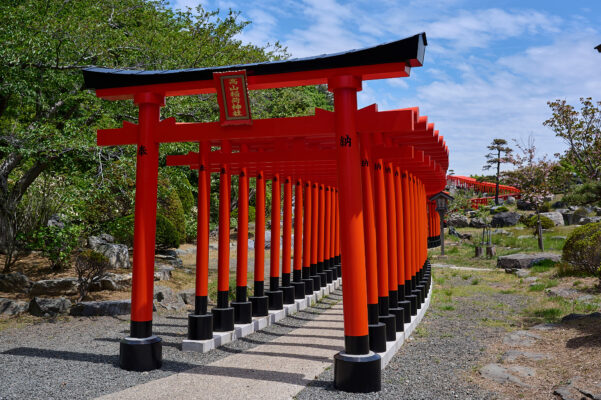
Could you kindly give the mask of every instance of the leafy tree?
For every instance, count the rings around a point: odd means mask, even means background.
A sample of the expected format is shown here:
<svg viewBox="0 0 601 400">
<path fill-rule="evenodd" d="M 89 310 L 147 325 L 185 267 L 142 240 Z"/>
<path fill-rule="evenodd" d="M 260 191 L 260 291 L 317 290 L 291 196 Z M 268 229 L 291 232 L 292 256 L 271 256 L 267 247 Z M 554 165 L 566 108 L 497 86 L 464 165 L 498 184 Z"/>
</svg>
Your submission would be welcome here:
<svg viewBox="0 0 601 400">
<path fill-rule="evenodd" d="M 549 160 L 544 155 L 541 159 L 536 157 L 536 148 L 534 144 L 534 140 L 531 136 L 526 144 L 521 144 L 515 140 L 516 146 L 521 153 L 512 155 L 512 163 L 516 168 L 513 170 L 505 173 L 509 182 L 520 189 L 521 198 L 534 206 L 537 217 L 537 226 L 539 250 L 544 250 L 542 234 L 542 228 L 540 214 L 543 205 L 552 195 L 549 179 L 552 170 L 555 164 Z"/>
<path fill-rule="evenodd" d="M 499 185 L 501 164 L 503 164 L 511 162 L 511 155 L 512 149 L 507 146 L 507 142 L 505 139 L 497 138 L 492 140 L 492 143 L 487 147 L 491 152 L 485 155 L 487 161 L 483 168 L 484 170 L 488 170 L 496 166 L 495 183 L 496 181 L 495 192 L 495 204 L 499 206 Z"/>
<path fill-rule="evenodd" d="M 568 146 L 564 158 L 573 165 L 574 171 L 580 178 L 582 182 L 601 180 L 601 102 L 594 102 L 591 97 L 580 99 L 581 107 L 579 111 L 571 105 L 567 104 L 566 100 L 557 100 L 547 103 L 553 112 L 552 117 L 545 121 L 544 125 L 552 129 L 558 137 L 562 138 Z"/>
<path fill-rule="evenodd" d="M 60 176 L 68 182 L 67 212 L 88 229 L 99 229 L 109 219 L 121 218 L 132 212 L 135 169 L 135 146 L 98 148 L 95 143 L 97 129 L 119 126 L 123 120 L 137 122 L 137 110 L 131 102 L 109 102 L 98 99 L 92 91 L 84 89 L 81 69 L 94 64 L 114 68 L 159 69 L 191 68 L 268 61 L 288 56 L 278 43 L 264 47 L 242 44 L 236 37 L 249 22 L 239 21 L 237 12 L 230 11 L 223 18 L 200 7 L 183 11 L 173 11 L 166 0 L 82 0 L 71 2 L 60 0 L 6 0 L 0 3 L 0 131 L 0 251 L 4 251 L 18 234 L 17 211 L 24 195 L 45 170 L 50 176 Z M 320 87 L 282 89 L 250 94 L 256 116 L 282 116 L 288 113 L 307 113 L 313 105 L 329 105 L 331 98 Z M 218 119 L 218 108 L 214 94 L 169 98 L 161 112 L 163 118 L 172 116 L 183 122 L 214 121 Z M 193 173 L 185 168 L 164 168 L 166 154 L 185 153 L 198 147 L 187 142 L 161 145 L 160 174 L 176 186 L 194 181 Z M 91 203 L 100 207 L 89 211 Z"/>
</svg>

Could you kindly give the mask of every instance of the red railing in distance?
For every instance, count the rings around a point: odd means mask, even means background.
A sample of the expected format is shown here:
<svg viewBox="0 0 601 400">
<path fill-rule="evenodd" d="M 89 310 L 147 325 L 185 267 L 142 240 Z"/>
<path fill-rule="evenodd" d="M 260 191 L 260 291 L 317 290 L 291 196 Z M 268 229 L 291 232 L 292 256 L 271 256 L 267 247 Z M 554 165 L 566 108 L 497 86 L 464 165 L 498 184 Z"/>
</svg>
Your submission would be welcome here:
<svg viewBox="0 0 601 400">
<path fill-rule="evenodd" d="M 450 175 L 447 178 L 447 184 L 452 185 L 458 188 L 469 189 L 473 190 L 478 193 L 494 194 L 496 184 L 491 182 L 485 182 L 479 181 L 474 178 L 462 176 Z M 507 185 L 499 185 L 499 199 L 505 200 L 510 196 L 519 198 L 520 194 L 520 190 L 515 187 Z M 494 201 L 494 196 L 490 197 L 480 197 L 471 199 L 471 206 L 473 209 L 477 209 L 481 206 L 486 206 L 492 201 Z"/>
</svg>

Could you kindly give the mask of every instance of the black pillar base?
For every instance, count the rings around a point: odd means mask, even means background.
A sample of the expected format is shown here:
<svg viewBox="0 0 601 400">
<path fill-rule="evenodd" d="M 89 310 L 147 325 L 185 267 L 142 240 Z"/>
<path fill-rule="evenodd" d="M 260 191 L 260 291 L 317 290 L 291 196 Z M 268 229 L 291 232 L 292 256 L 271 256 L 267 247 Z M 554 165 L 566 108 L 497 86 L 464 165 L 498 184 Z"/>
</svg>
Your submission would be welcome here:
<svg viewBox="0 0 601 400">
<path fill-rule="evenodd" d="M 331 265 L 333 266 L 330 269 L 331 272 L 332 270 L 332 278 L 333 280 L 337 280 L 339 276 L 338 274 L 338 270 L 335 265 Z"/>
<path fill-rule="evenodd" d="M 216 307 L 212 309 L 214 330 L 216 332 L 223 332 L 230 331 L 234 330 L 234 310 L 232 307 L 222 308 L 218 308 Z"/>
<path fill-rule="evenodd" d="M 386 326 L 386 340 L 389 341 L 395 341 L 396 339 L 396 319 L 394 315 L 390 314 L 386 315 L 381 315 L 379 316 L 379 320 L 380 322 L 385 324 Z"/>
<path fill-rule="evenodd" d="M 413 289 L 415 290 L 412 290 L 412 294 L 416 296 L 417 298 L 417 307 L 420 308 L 421 308 L 421 304 L 422 304 L 424 300 L 423 298 L 422 291 L 417 289 Z"/>
<path fill-rule="evenodd" d="M 417 296 L 413 295 L 407 295 L 406 294 L 405 299 L 410 302 L 411 306 L 410 311 L 411 316 L 413 316 L 417 315 L 418 306 L 417 308 L 418 301 Z"/>
<path fill-rule="evenodd" d="M 312 278 L 305 278 L 307 279 L 302 279 L 302 281 L 304 284 L 305 295 L 309 295 L 313 294 L 314 290 L 313 291 L 314 281 Z"/>
<path fill-rule="evenodd" d="M 318 276 L 320 277 L 321 283 L 320 287 L 325 287 L 327 284 L 327 274 L 324 272 L 318 272 L 317 275 Z"/>
<path fill-rule="evenodd" d="M 334 356 L 334 385 L 336 389 L 347 392 L 360 393 L 376 392 L 381 390 L 381 357 L 377 354 L 371 352 L 365 355 L 351 355 L 341 351 Z"/>
<path fill-rule="evenodd" d="M 416 290 L 420 291 L 421 296 L 420 299 L 421 303 L 423 303 L 425 301 L 426 295 L 427 294 L 425 285 L 422 285 L 421 283 L 416 286 Z"/>
<path fill-rule="evenodd" d="M 336 267 L 338 272 L 338 276 L 341 277 L 342 277 L 341 264 L 337 264 Z"/>
<path fill-rule="evenodd" d="M 411 321 L 411 302 L 409 301 L 403 300 L 398 302 L 398 306 L 403 309 L 403 319 L 404 323 L 410 323 Z"/>
<path fill-rule="evenodd" d="M 294 289 L 294 298 L 297 299 L 303 299 L 305 296 L 305 282 L 291 282 L 291 285 Z"/>
<path fill-rule="evenodd" d="M 390 314 L 395 316 L 395 328 L 396 332 L 403 332 L 404 330 L 404 312 L 403 308 L 397 307 L 391 307 L 390 306 L 389 311 Z"/>
<path fill-rule="evenodd" d="M 324 273 L 326 274 L 326 283 L 332 283 L 333 279 L 333 274 L 332 270 L 328 269 L 324 269 Z"/>
<path fill-rule="evenodd" d="M 294 304 L 295 302 L 295 287 L 291 286 L 283 286 L 279 288 L 283 293 L 283 303 L 286 304 Z"/>
<path fill-rule="evenodd" d="M 321 277 L 318 275 L 313 275 L 309 277 L 312 279 L 313 279 L 313 289 L 314 291 L 318 291 L 321 286 Z"/>
<path fill-rule="evenodd" d="M 148 371 L 161 368 L 162 364 L 162 339 L 154 335 L 144 338 L 138 338 L 126 337 L 120 341 L 120 349 L 119 362 L 120 368 L 131 371 Z"/>
<path fill-rule="evenodd" d="M 252 316 L 257 317 L 268 316 L 268 296 L 252 296 L 248 298 L 252 305 Z"/>
<path fill-rule="evenodd" d="M 368 325 L 369 337 L 369 349 L 374 352 L 379 353 L 386 351 L 386 324 L 379 322 L 376 324 L 372 324 Z"/>
<path fill-rule="evenodd" d="M 195 314 L 188 314 L 188 340 L 207 340 L 213 337 L 213 314 L 203 314 L 199 315 Z"/>
<path fill-rule="evenodd" d="M 252 322 L 252 304 L 249 300 L 244 302 L 231 302 L 230 304 L 234 311 L 234 324 L 247 324 Z"/>
<path fill-rule="evenodd" d="M 269 290 L 264 292 L 267 295 L 268 299 L 268 304 L 269 310 L 279 310 L 283 309 L 283 292 L 280 290 L 275 290 L 273 291 Z"/>
</svg>

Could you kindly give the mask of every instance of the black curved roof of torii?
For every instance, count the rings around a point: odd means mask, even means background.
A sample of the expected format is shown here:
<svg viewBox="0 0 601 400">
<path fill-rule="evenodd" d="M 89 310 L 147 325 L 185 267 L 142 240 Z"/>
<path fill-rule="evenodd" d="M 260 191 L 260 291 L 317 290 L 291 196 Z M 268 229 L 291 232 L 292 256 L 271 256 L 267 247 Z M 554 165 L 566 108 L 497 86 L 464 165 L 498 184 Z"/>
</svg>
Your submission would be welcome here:
<svg viewBox="0 0 601 400">
<path fill-rule="evenodd" d="M 150 71 L 115 69 L 92 67 L 83 70 L 83 74 L 86 88 L 93 89 L 104 89 L 146 85 L 208 80 L 213 80 L 213 73 L 242 69 L 246 69 L 247 76 L 270 75 L 288 73 L 383 64 L 405 62 L 410 66 L 422 66 L 427 41 L 425 32 L 411 37 L 371 47 L 332 54 L 326 54 L 312 57 L 286 60 L 203 68 L 175 70 L 160 70 Z"/>
</svg>

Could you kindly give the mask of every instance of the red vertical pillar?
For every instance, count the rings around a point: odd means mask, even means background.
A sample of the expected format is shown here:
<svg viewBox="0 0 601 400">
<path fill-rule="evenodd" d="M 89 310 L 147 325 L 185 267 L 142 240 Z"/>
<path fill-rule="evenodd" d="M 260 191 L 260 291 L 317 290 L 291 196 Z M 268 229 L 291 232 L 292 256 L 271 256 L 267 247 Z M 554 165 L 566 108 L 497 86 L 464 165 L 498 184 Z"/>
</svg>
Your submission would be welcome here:
<svg viewBox="0 0 601 400">
<path fill-rule="evenodd" d="M 248 245 L 248 214 L 249 206 L 248 202 L 249 194 L 249 189 L 247 168 L 242 167 L 239 176 L 238 205 L 238 221 L 237 244 L 236 294 L 236 299 L 231 304 L 234 311 L 234 322 L 237 324 L 244 324 L 252 322 L 252 308 L 251 303 L 247 301 Z M 240 151 L 243 152 L 247 151 L 246 145 L 242 145 Z"/>
<path fill-rule="evenodd" d="M 338 188 L 335 193 L 335 206 L 336 210 L 335 221 L 335 244 L 336 264 L 338 272 L 338 276 L 341 278 L 342 277 L 341 266 L 341 259 L 340 236 L 340 226 L 339 197 L 339 193 Z"/>
<path fill-rule="evenodd" d="M 284 188 L 283 219 L 282 257 L 282 285 L 280 289 L 283 293 L 283 300 L 284 304 L 294 304 L 295 298 L 294 288 L 291 284 L 291 252 L 292 230 L 292 190 L 291 179 L 290 177 L 286 177 L 283 184 Z"/>
<path fill-rule="evenodd" d="M 208 162 L 209 145 L 206 141 L 199 144 L 199 161 L 198 194 L 197 237 L 196 272 L 196 282 L 195 305 L 194 313 L 189 314 L 188 319 L 188 340 L 206 340 L 213 338 L 213 317 L 212 313 L 207 313 L 208 309 L 208 283 L 209 261 L 209 234 L 210 204 L 210 183 L 207 160 Z"/>
<path fill-rule="evenodd" d="M 230 235 L 230 190 L 229 167 L 227 164 L 223 164 L 220 169 L 219 201 L 218 266 L 218 279 L 217 306 L 212 309 L 213 317 L 214 330 L 218 332 L 230 331 L 234 329 L 234 309 L 229 306 L 229 281 Z M 231 153 L 231 144 L 227 141 L 222 141 L 221 148 L 221 153 L 226 154 Z"/>
<path fill-rule="evenodd" d="M 313 182 L 311 188 L 311 202 L 312 206 L 311 223 L 311 277 L 314 281 L 313 288 L 316 292 L 321 286 L 321 279 L 317 272 L 318 254 L 318 230 L 319 208 L 318 183 Z"/>
<path fill-rule="evenodd" d="M 318 233 L 317 246 L 318 250 L 317 255 L 317 274 L 320 278 L 321 282 L 321 286 L 324 287 L 327 285 L 327 275 L 324 271 L 325 249 L 325 188 L 323 184 L 320 184 L 318 188 Z"/>
<path fill-rule="evenodd" d="M 404 244 L 405 256 L 405 282 L 404 286 L 405 296 L 405 300 L 410 302 L 411 307 L 410 309 L 411 315 L 417 315 L 417 297 L 413 293 L 413 285 L 412 278 L 414 267 L 415 250 L 414 243 L 415 231 L 413 225 L 413 219 L 414 213 L 411 191 L 411 178 L 407 171 L 403 171 L 401 175 L 403 207 Z"/>
<path fill-rule="evenodd" d="M 303 257 L 302 280 L 305 284 L 305 294 L 312 294 L 313 292 L 314 281 L 311 277 L 311 246 L 312 240 L 311 236 L 312 214 L 312 181 L 306 181 L 304 185 L 305 186 L 304 197 L 304 208 L 303 231 Z"/>
<path fill-rule="evenodd" d="M 404 209 L 401 176 L 401 172 L 399 167 L 394 167 L 394 187 L 396 203 L 396 217 L 397 239 L 397 279 L 398 307 L 403 310 L 402 321 L 408 324 L 411 320 L 411 308 L 410 301 L 405 300 L 405 278 L 407 273 L 406 268 L 406 243 L 405 236 L 410 233 L 405 232 Z"/>
<path fill-rule="evenodd" d="M 332 186 L 330 193 L 330 211 L 330 236 L 331 234 L 330 243 L 330 254 L 331 256 L 329 265 L 333 275 L 333 280 L 338 280 L 338 272 L 336 266 L 336 250 L 335 252 L 336 244 L 336 192 L 335 194 L 336 189 Z"/>
<path fill-rule="evenodd" d="M 268 299 L 265 295 L 264 286 L 264 273 L 265 235 L 265 181 L 263 171 L 259 171 L 256 178 L 255 217 L 255 253 L 254 276 L 254 294 L 250 298 L 252 306 L 252 316 L 264 316 L 268 315 Z"/>
<path fill-rule="evenodd" d="M 120 343 L 120 355 L 119 359 L 120 367 L 127 370 L 144 371 L 160 368 L 162 364 L 162 340 L 152 334 L 153 291 L 156 221 L 156 211 L 159 145 L 155 140 L 155 133 L 160 117 L 160 107 L 164 105 L 164 95 L 154 93 L 140 93 L 135 96 L 134 102 L 139 108 L 139 127 L 137 140 L 138 144 L 136 170 L 135 217 L 134 226 L 134 247 L 132 281 L 132 291 L 130 337 L 122 339 Z"/>
<path fill-rule="evenodd" d="M 356 92 L 361 89 L 361 80 L 355 76 L 346 75 L 332 78 L 328 81 L 329 88 L 334 94 L 335 118 L 335 136 L 337 148 L 337 167 L 340 213 L 340 238 L 341 252 L 344 259 L 344 267 L 342 271 L 345 344 L 345 351 L 335 355 L 335 387 L 342 390 L 358 392 L 380 391 L 381 385 L 380 355 L 370 353 L 368 331 L 366 274 L 365 267 L 365 251 L 359 144 L 359 139 L 355 123 L 355 115 L 357 108 Z"/>
<path fill-rule="evenodd" d="M 272 197 L 271 220 L 271 234 L 270 257 L 270 287 L 266 294 L 269 300 L 269 309 L 274 310 L 279 310 L 283 308 L 283 293 L 279 288 L 280 247 L 280 222 L 281 200 L 281 190 L 279 174 L 275 173 L 272 182 Z"/>
<path fill-rule="evenodd" d="M 303 299 L 305 294 L 305 284 L 302 280 L 302 273 L 303 259 L 302 261 L 303 245 L 303 184 L 301 179 L 297 179 L 295 183 L 294 206 L 294 249 L 293 280 L 290 284 L 294 287 L 295 299 Z"/>
<path fill-rule="evenodd" d="M 393 167 L 391 163 L 387 163 L 384 167 L 385 171 L 386 200 L 387 230 L 388 258 L 388 286 L 389 308 L 389 313 L 395 317 L 395 325 L 394 329 L 398 332 L 403 331 L 404 327 L 404 320 L 403 309 L 398 307 L 398 259 L 399 253 L 397 237 L 397 222 L 396 195 L 394 183 L 394 178 Z"/>
<path fill-rule="evenodd" d="M 370 350 L 377 352 L 382 352 L 386 350 L 386 324 L 379 322 L 378 282 L 376 235 L 372 180 L 371 173 L 371 163 L 369 151 L 369 140 L 370 136 L 366 134 L 360 135 L 361 143 L 361 167 L 363 208 L 365 251 L 367 293 L 368 322 L 369 340 Z"/>
<path fill-rule="evenodd" d="M 330 195 L 332 188 L 329 186 L 325 186 L 324 189 L 324 231 L 324 272 L 326 275 L 326 279 L 327 283 L 331 283 L 333 280 L 333 276 L 332 272 L 330 268 L 330 261 L 331 257 L 330 250 L 330 243 L 331 239 L 330 224 L 331 204 L 330 199 L 331 199 Z"/>
</svg>

